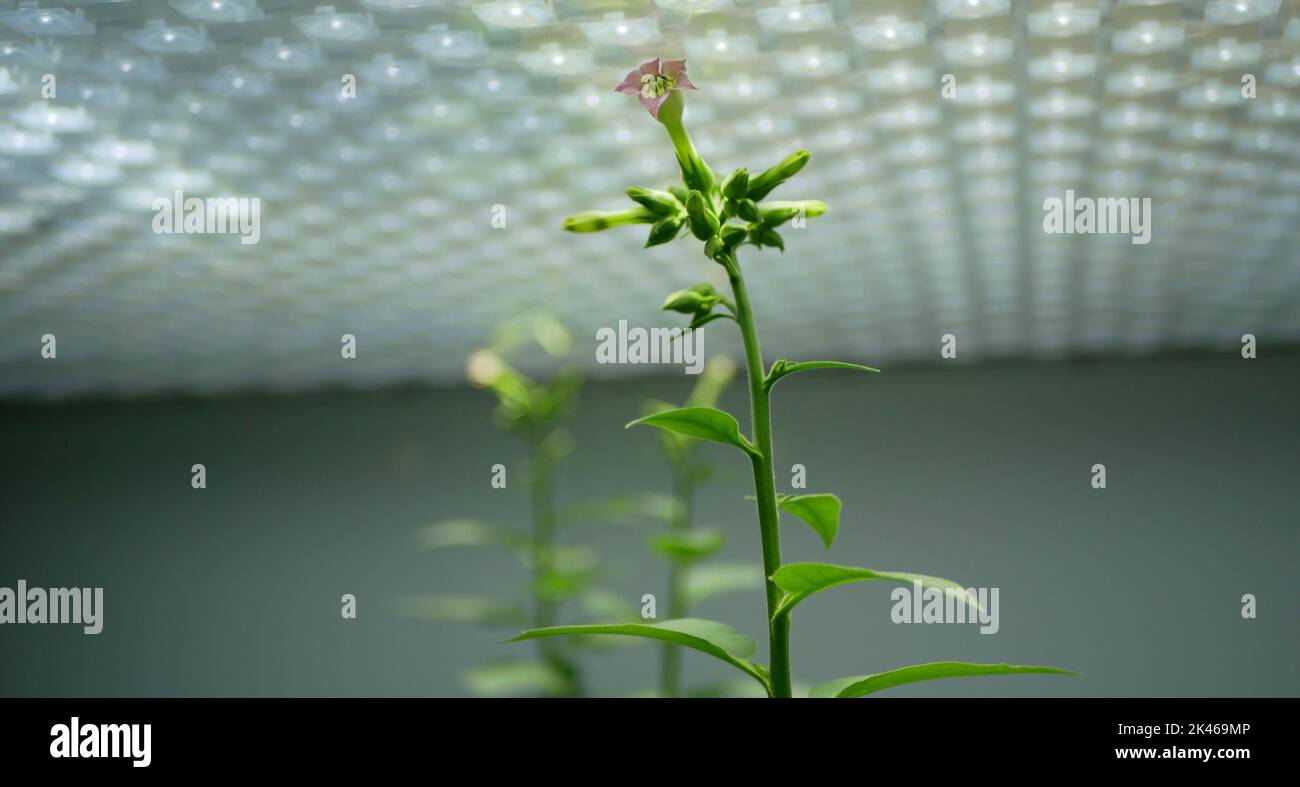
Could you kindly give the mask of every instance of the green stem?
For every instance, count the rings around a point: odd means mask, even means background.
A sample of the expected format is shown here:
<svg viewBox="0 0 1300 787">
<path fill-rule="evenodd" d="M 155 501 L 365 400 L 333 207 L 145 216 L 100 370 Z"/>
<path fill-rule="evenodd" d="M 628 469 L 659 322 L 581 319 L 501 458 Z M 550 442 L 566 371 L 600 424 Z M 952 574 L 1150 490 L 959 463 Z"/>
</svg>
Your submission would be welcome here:
<svg viewBox="0 0 1300 787">
<path fill-rule="evenodd" d="M 752 308 L 741 270 L 735 256 L 731 254 L 725 263 L 736 304 L 737 321 L 744 341 L 751 407 L 751 425 L 756 453 L 751 455 L 759 519 L 766 587 L 767 615 L 769 630 L 770 670 L 773 697 L 787 698 L 792 696 L 789 651 L 790 619 L 785 615 L 774 615 L 783 593 L 770 578 L 781 567 L 781 553 L 778 510 L 776 501 L 769 396 L 765 381 L 765 370 Z"/>
<path fill-rule="evenodd" d="M 673 463 L 674 474 L 673 491 L 677 509 L 670 524 L 672 530 L 689 530 L 692 525 L 692 510 L 694 487 L 691 475 L 690 455 Z M 665 643 L 663 650 L 661 680 L 661 694 L 666 697 L 678 697 L 680 690 L 680 649 L 676 644 Z M 685 576 L 685 567 L 676 561 L 671 561 L 669 572 L 668 595 L 669 620 L 686 617 Z"/>
<path fill-rule="evenodd" d="M 666 127 L 671 140 L 687 187 L 701 191 L 708 198 L 713 191 L 715 178 L 711 170 L 698 153 L 682 121 L 684 103 L 679 90 L 673 90 L 671 95 L 660 108 L 658 119 Z"/>
<path fill-rule="evenodd" d="M 554 502 L 554 484 L 551 463 L 545 455 L 545 438 L 532 441 L 532 453 L 529 479 L 532 528 L 530 544 L 534 587 L 538 587 L 554 563 L 555 535 L 557 519 Z M 538 640 L 538 657 L 564 678 L 564 688 L 558 693 L 562 696 L 576 696 L 581 692 L 575 665 L 558 650 L 561 643 L 554 641 Z M 533 629 L 554 626 L 557 616 L 556 604 L 535 590 L 533 612 Z"/>
</svg>

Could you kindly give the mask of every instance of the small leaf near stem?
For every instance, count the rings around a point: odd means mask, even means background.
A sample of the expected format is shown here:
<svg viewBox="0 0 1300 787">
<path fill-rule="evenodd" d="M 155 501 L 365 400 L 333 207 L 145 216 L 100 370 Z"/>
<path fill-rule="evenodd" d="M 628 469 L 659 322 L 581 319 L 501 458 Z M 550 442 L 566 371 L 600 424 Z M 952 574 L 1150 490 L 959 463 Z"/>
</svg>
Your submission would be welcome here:
<svg viewBox="0 0 1300 787">
<path fill-rule="evenodd" d="M 774 364 L 765 381 L 765 388 L 769 391 L 777 381 L 790 374 L 803 371 L 827 368 L 848 369 L 876 373 L 880 373 L 879 369 L 858 364 L 833 361 L 813 361 L 793 363 L 788 362 L 783 359 L 779 359 Z"/>
<path fill-rule="evenodd" d="M 779 508 L 794 515 L 809 525 L 822 539 L 826 548 L 830 548 L 837 534 L 841 507 L 841 501 L 834 494 L 822 493 L 796 496 L 778 495 L 777 502 Z"/>
<path fill-rule="evenodd" d="M 724 411 L 709 407 L 689 407 L 655 413 L 633 421 L 627 424 L 626 428 L 636 425 L 649 425 L 690 436 L 735 446 L 751 455 L 756 453 L 755 447 L 749 440 L 739 433 L 739 425 L 735 418 Z"/>
<path fill-rule="evenodd" d="M 864 568 L 818 563 L 790 563 L 783 566 L 773 574 L 773 581 L 786 593 L 774 615 L 787 615 L 801 601 L 818 592 L 839 585 L 854 582 L 877 580 L 885 580 L 907 585 L 920 582 L 923 587 L 939 590 L 967 604 L 976 612 L 981 610 L 976 598 L 958 583 L 942 578 L 907 572 L 879 571 Z"/>
</svg>

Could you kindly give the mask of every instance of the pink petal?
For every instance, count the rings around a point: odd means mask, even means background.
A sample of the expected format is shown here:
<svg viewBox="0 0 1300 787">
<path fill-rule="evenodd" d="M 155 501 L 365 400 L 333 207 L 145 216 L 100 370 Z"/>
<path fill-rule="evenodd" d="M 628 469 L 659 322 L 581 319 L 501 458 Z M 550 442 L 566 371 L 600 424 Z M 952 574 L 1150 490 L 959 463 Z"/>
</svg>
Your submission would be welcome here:
<svg viewBox="0 0 1300 787">
<path fill-rule="evenodd" d="M 672 92 L 667 90 L 660 95 L 656 97 L 648 99 L 644 97 L 639 98 L 644 107 L 645 106 L 652 115 L 657 119 L 662 104 L 667 100 Z"/>
<path fill-rule="evenodd" d="M 690 89 L 694 90 L 698 89 L 690 80 L 687 76 L 684 71 L 676 77 L 675 87 L 682 89 Z"/>
<path fill-rule="evenodd" d="M 660 66 L 660 58 L 655 58 L 654 60 L 646 62 L 640 66 L 639 71 L 640 75 L 649 74 L 653 74 L 657 75 L 661 73 Z"/>
<path fill-rule="evenodd" d="M 628 73 L 623 82 L 614 88 L 614 91 L 630 95 L 635 95 L 640 93 L 640 80 L 641 74 L 639 70 L 633 70 Z"/>
<path fill-rule="evenodd" d="M 678 77 L 678 74 L 685 70 L 686 59 L 680 59 L 678 60 L 671 60 L 663 61 L 661 73 L 674 79 Z"/>
</svg>

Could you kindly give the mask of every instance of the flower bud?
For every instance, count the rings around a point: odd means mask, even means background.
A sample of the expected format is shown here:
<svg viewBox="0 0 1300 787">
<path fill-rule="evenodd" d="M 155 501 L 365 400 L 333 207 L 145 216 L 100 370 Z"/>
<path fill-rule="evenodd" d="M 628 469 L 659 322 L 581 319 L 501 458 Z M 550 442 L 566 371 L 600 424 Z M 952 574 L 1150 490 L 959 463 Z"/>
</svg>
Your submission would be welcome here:
<svg viewBox="0 0 1300 787">
<path fill-rule="evenodd" d="M 691 230 L 698 239 L 706 241 L 714 236 L 718 232 L 719 224 L 716 216 L 706 203 L 702 194 L 697 190 L 693 190 L 689 193 L 686 205 L 687 211 L 690 218 Z"/>
<path fill-rule="evenodd" d="M 737 209 L 737 215 L 742 219 L 749 222 L 760 222 L 762 217 L 759 209 L 756 203 L 753 199 L 743 199 L 738 202 Z"/>
<path fill-rule="evenodd" d="M 658 215 L 665 216 L 679 212 L 683 207 L 674 196 L 668 191 L 632 187 L 625 190 L 627 195 L 633 200 Z"/>
<path fill-rule="evenodd" d="M 743 242 L 746 236 L 747 232 L 744 227 L 734 224 L 728 224 L 721 226 L 719 236 L 723 243 L 724 249 L 728 251 L 732 250 Z"/>
<path fill-rule="evenodd" d="M 670 242 L 676 238 L 682 226 L 685 222 L 685 218 L 679 213 L 666 216 L 655 223 L 651 229 L 644 247 L 648 248 Z"/>
<path fill-rule="evenodd" d="M 675 291 L 667 297 L 661 308 L 663 310 L 670 310 L 686 314 L 694 314 L 702 309 L 709 308 L 713 305 L 705 296 L 691 289 Z"/>
<path fill-rule="evenodd" d="M 749 238 L 755 245 L 760 246 L 774 247 L 784 251 L 784 243 L 781 235 L 771 228 L 761 224 L 750 227 Z"/>
<path fill-rule="evenodd" d="M 779 163 L 750 179 L 747 196 L 754 200 L 761 200 L 775 188 L 801 170 L 808 161 L 810 154 L 808 150 L 801 150 L 788 156 Z"/>
<path fill-rule="evenodd" d="M 706 240 L 704 251 L 706 256 L 712 259 L 715 259 L 725 252 L 725 247 L 720 237 L 714 236 Z"/>
<path fill-rule="evenodd" d="M 770 227 L 776 227 L 796 216 L 801 215 L 806 218 L 810 218 L 822 215 L 827 209 L 825 203 L 815 200 L 803 200 L 801 201 L 773 201 L 764 204 L 761 208 L 762 223 Z"/>
<path fill-rule="evenodd" d="M 651 211 L 641 207 L 617 211 L 603 211 L 595 210 L 583 212 L 566 218 L 561 227 L 568 231 L 581 233 L 601 231 L 615 226 L 642 223 L 654 223 L 659 217 Z"/>
<path fill-rule="evenodd" d="M 727 199 L 734 200 L 738 200 L 744 198 L 747 193 L 749 181 L 749 176 L 747 170 L 743 168 L 739 168 L 731 173 L 723 182 L 721 188 L 722 193 Z"/>
<path fill-rule="evenodd" d="M 678 159 L 683 181 L 690 189 L 708 192 L 714 185 L 714 176 L 711 170 L 698 153 L 691 149 L 684 156 L 679 150 Z"/>
</svg>

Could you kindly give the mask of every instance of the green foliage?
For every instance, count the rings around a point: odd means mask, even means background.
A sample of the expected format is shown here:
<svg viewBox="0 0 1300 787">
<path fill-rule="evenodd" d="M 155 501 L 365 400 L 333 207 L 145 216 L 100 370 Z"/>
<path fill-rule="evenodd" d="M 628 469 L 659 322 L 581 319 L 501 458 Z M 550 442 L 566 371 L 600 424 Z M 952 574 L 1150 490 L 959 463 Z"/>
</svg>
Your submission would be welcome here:
<svg viewBox="0 0 1300 787">
<path fill-rule="evenodd" d="M 889 687 L 924 681 L 957 677 L 1023 674 L 1044 674 L 1075 675 L 1079 673 L 1052 667 L 999 664 L 984 664 L 957 662 L 938 662 L 906 667 L 882 673 L 837 679 L 816 685 L 810 690 L 810 698 L 857 698 Z"/>
<path fill-rule="evenodd" d="M 652 549 L 662 556 L 677 562 L 689 562 L 711 556 L 720 550 L 725 543 L 725 533 L 716 529 L 692 529 L 668 531 L 652 535 L 649 542 Z"/>
<path fill-rule="evenodd" d="M 934 588 L 968 605 L 977 613 L 981 609 L 976 598 L 959 584 L 942 578 L 906 572 L 873 571 L 869 569 L 818 563 L 792 563 L 784 565 L 773 574 L 772 578 L 776 585 L 786 593 L 777 608 L 776 614 L 787 614 L 794 606 L 813 594 L 838 585 L 854 582 L 876 580 L 887 580 L 910 586 L 915 582 L 920 582 L 923 588 Z"/>
<path fill-rule="evenodd" d="M 601 523 L 628 524 L 645 520 L 670 521 L 679 515 L 680 504 L 673 496 L 665 494 L 642 493 L 614 497 L 603 500 L 582 502 L 559 509 L 558 516 L 560 524 L 568 526 Z"/>
<path fill-rule="evenodd" d="M 709 654 L 745 672 L 766 687 L 769 683 L 762 667 L 748 661 L 757 648 L 754 640 L 736 632 L 724 624 L 714 621 L 687 618 L 653 623 L 637 623 L 559 626 L 524 631 L 510 641 L 520 641 L 547 637 L 573 635 L 615 635 L 648 638 L 669 642 Z"/>
<path fill-rule="evenodd" d="M 777 503 L 780 509 L 794 515 L 809 525 L 822 539 L 826 548 L 830 548 L 838 532 L 841 501 L 835 495 L 822 493 L 794 496 L 778 494 Z"/>
<path fill-rule="evenodd" d="M 654 116 L 668 131 L 684 183 L 659 192 L 643 189 L 627 190 L 638 206 L 630 211 L 579 214 L 564 223 L 567 230 L 590 231 L 621 223 L 651 223 L 684 216 L 693 237 L 702 243 L 705 256 L 723 266 L 733 293 L 730 301 L 706 284 L 669 294 L 663 308 L 690 316 L 690 330 L 724 317 L 735 320 L 746 350 L 753 439 L 744 437 L 735 418 L 704 399 L 680 408 L 653 402 L 645 416 L 627 425 L 649 424 L 664 430 L 663 444 L 680 480 L 695 478 L 689 452 L 694 440 L 707 440 L 734 446 L 748 454 L 753 469 L 764 570 L 753 574 L 719 564 L 684 567 L 677 562 L 702 557 L 722 545 L 709 531 L 671 533 L 652 537 L 653 548 L 674 560 L 674 577 L 682 582 L 682 595 L 694 604 L 721 588 L 763 586 L 766 573 L 774 586 L 765 596 L 768 604 L 770 669 L 749 663 L 755 644 L 720 623 L 678 618 L 660 623 L 546 627 L 525 632 L 518 639 L 574 635 L 613 634 L 658 639 L 714 655 L 753 676 L 771 697 L 792 697 L 789 637 L 791 611 L 800 601 L 817 592 L 843 583 L 881 579 L 941 589 L 973 604 L 974 600 L 955 583 L 930 576 L 814 563 L 781 565 L 779 510 L 791 513 L 811 526 L 829 550 L 837 536 L 841 503 L 833 494 L 776 495 L 769 394 L 774 383 L 795 372 L 829 368 L 879 372 L 870 366 L 832 361 L 789 362 L 779 359 L 765 375 L 755 320 L 737 253 L 744 244 L 785 251 L 785 240 L 775 228 L 793 220 L 796 227 L 828 210 L 826 204 L 816 200 L 764 201 L 769 194 L 799 173 L 810 161 L 810 152 L 801 149 L 755 175 L 740 167 L 718 184 L 712 170 L 695 149 L 682 121 L 684 103 L 680 90 L 672 86 Z M 814 689 L 814 696 L 860 696 L 892 685 L 944 677 L 1031 672 L 1069 674 L 1056 668 L 940 662 L 822 684 Z M 657 244 L 677 237 L 679 232 L 655 229 L 650 238 Z"/>
<path fill-rule="evenodd" d="M 688 608 L 699 604 L 715 596 L 738 591 L 763 589 L 764 583 L 763 573 L 760 567 L 752 563 L 702 563 L 691 566 L 685 578 L 684 587 L 685 604 Z"/>
<path fill-rule="evenodd" d="M 516 603 L 486 597 L 465 595 L 427 595 L 399 599 L 396 604 L 397 615 L 407 618 L 474 623 L 487 626 L 519 625 L 527 621 L 527 612 Z"/>
<path fill-rule="evenodd" d="M 472 668 L 463 676 L 466 686 L 475 694 L 486 697 L 504 697 L 530 693 L 540 693 L 544 695 L 556 695 L 562 693 L 568 685 L 566 677 L 560 670 L 544 662 L 516 662 L 493 663 Z"/>
<path fill-rule="evenodd" d="M 748 453 L 752 453 L 754 449 L 751 443 L 739 433 L 739 425 L 735 418 L 726 412 L 710 407 L 687 407 L 655 413 L 628 423 L 626 427 L 637 425 L 648 425 L 689 436 L 735 446 Z"/>
<path fill-rule="evenodd" d="M 826 361 L 816 361 L 792 363 L 779 358 L 772 366 L 765 381 L 765 388 L 769 390 L 777 381 L 790 374 L 802 371 L 827 368 L 842 369 L 848 369 L 875 373 L 879 373 L 879 369 L 858 364 L 844 362 Z"/>
<path fill-rule="evenodd" d="M 528 540 L 524 534 L 469 519 L 456 519 L 433 523 L 420 528 L 415 535 L 420 547 L 426 549 L 438 549 L 458 547 L 497 547 L 520 548 L 526 545 Z"/>
</svg>

